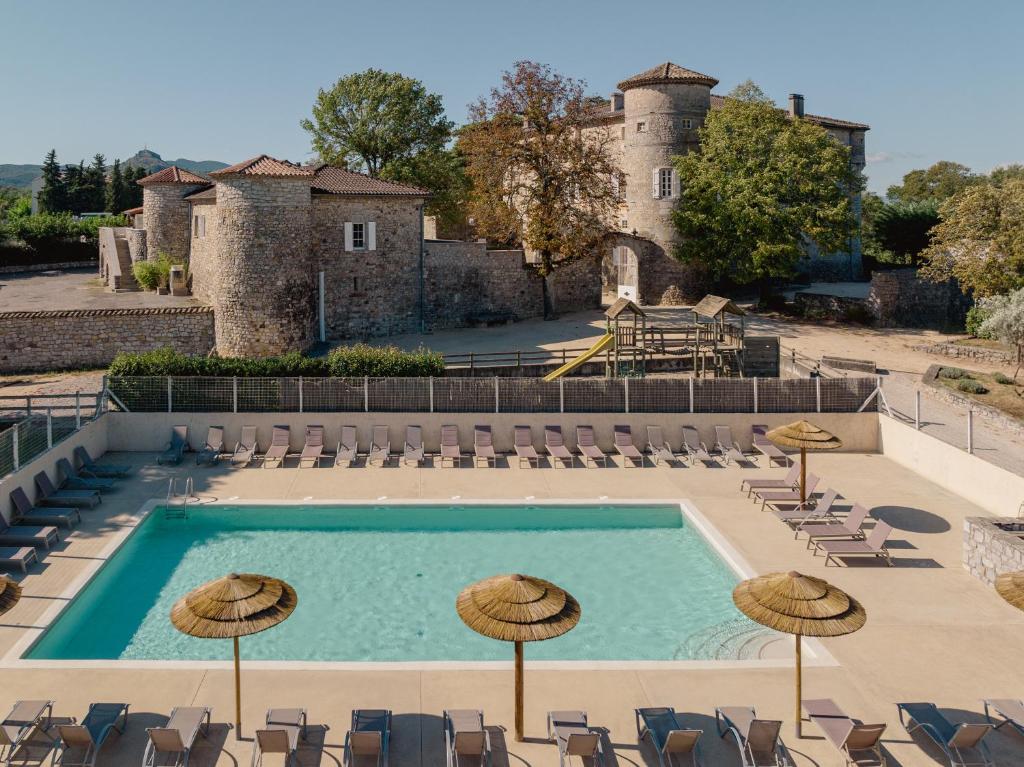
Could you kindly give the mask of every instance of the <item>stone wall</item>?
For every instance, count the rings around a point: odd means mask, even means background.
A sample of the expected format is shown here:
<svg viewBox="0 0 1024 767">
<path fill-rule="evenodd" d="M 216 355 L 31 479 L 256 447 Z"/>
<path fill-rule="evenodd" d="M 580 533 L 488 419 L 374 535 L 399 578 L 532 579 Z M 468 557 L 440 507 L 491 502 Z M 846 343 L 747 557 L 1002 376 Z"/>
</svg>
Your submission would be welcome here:
<svg viewBox="0 0 1024 767">
<path fill-rule="evenodd" d="M 206 355 L 214 345 L 214 315 L 209 306 L 144 309 L 107 309 L 0 313 L 0 372 L 41 371 L 68 369 L 104 367 L 120 352 L 143 352 L 168 346 L 183 353 Z"/>
<path fill-rule="evenodd" d="M 868 297 L 866 301 L 869 310 L 880 327 L 898 327 L 931 328 L 950 331 L 962 330 L 971 301 L 960 290 L 955 281 L 934 283 L 919 278 L 916 270 L 909 268 L 874 272 Z"/>
<path fill-rule="evenodd" d="M 144 229 L 134 228 L 128 228 L 125 232 L 125 239 L 127 240 L 129 252 L 132 263 L 147 260 L 148 256 L 147 239 L 147 234 Z"/>
<path fill-rule="evenodd" d="M 600 308 L 602 287 L 600 259 L 596 256 L 565 265 L 548 277 L 548 287 L 554 312 L 562 314 Z"/>
<path fill-rule="evenodd" d="M 201 188 L 203 186 L 177 183 L 149 183 L 143 186 L 143 203 L 148 236 L 147 253 L 150 260 L 156 259 L 162 252 L 174 258 L 183 260 L 188 257 L 190 226 L 190 207 L 184 196 Z"/>
<path fill-rule="evenodd" d="M 609 289 L 613 294 L 616 289 L 616 275 L 614 267 L 610 265 L 613 247 L 624 246 L 630 249 L 638 259 L 638 297 L 641 304 L 658 305 L 667 290 L 674 285 L 688 302 L 696 302 L 708 292 L 710 285 L 707 279 L 699 270 L 676 259 L 659 244 L 643 237 L 622 233 L 614 233 L 607 237 L 602 248 L 602 269 L 610 283 Z"/>
<path fill-rule="evenodd" d="M 994 585 L 997 575 L 1024 570 L 1024 522 L 1018 519 L 1009 517 L 969 517 L 964 520 L 963 539 L 963 565 L 970 573 L 990 586 Z"/>
<path fill-rule="evenodd" d="M 192 216 L 205 216 L 205 230 L 193 231 L 189 250 L 189 272 L 192 294 L 207 303 L 212 303 L 219 286 L 218 280 L 219 274 L 217 269 L 219 234 L 219 210 L 214 201 L 198 200 L 191 205 Z"/>
</svg>

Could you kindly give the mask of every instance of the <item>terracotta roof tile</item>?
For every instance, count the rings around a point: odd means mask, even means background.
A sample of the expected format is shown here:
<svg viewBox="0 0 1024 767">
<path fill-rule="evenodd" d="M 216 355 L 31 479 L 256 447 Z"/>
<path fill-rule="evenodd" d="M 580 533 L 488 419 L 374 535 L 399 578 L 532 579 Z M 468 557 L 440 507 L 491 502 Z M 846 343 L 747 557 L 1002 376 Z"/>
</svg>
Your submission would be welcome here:
<svg viewBox="0 0 1024 767">
<path fill-rule="evenodd" d="M 213 178 L 231 175 L 243 175 L 269 177 L 312 177 L 313 169 L 308 166 L 304 166 L 286 161 L 278 160 L 265 154 L 247 160 L 210 173 Z"/>
<path fill-rule="evenodd" d="M 630 88 L 653 84 L 670 83 L 682 83 L 706 85 L 711 88 L 718 84 L 718 80 L 710 76 L 677 65 L 671 62 L 664 63 L 626 79 L 618 84 L 618 89 L 624 91 Z"/>
<path fill-rule="evenodd" d="M 210 179 L 173 165 L 141 179 L 136 182 L 140 185 L 144 185 L 152 183 L 208 184 Z"/>
<path fill-rule="evenodd" d="M 365 195 L 384 195 L 425 197 L 429 194 L 426 190 L 410 185 L 396 183 L 370 177 L 364 174 L 347 170 L 339 167 L 322 164 L 315 166 L 305 166 L 315 173 L 312 186 L 313 191 L 334 194 Z"/>
<path fill-rule="evenodd" d="M 132 216 L 143 213 L 143 206 L 140 206 L 129 209 L 122 212 L 123 215 Z"/>
</svg>

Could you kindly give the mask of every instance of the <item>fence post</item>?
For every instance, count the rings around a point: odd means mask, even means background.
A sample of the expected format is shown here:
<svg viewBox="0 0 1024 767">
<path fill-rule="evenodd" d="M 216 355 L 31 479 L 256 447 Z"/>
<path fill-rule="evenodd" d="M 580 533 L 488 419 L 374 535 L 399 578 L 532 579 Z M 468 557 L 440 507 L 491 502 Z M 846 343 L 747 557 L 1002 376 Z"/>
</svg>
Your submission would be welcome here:
<svg viewBox="0 0 1024 767">
<path fill-rule="evenodd" d="M 47 449 L 51 449 L 53 445 L 53 431 L 52 412 L 52 408 L 47 407 L 46 411 L 46 425 Z"/>
<path fill-rule="evenodd" d="M 969 408 L 967 415 L 967 452 L 972 455 L 974 454 L 973 435 L 973 408 Z"/>
<path fill-rule="evenodd" d="M 759 403 L 758 399 L 759 395 L 758 388 L 758 378 L 754 376 L 753 381 L 753 411 L 756 415 L 759 411 Z"/>
<path fill-rule="evenodd" d="M 434 377 L 430 376 L 428 380 L 429 402 L 429 412 L 432 413 L 434 412 Z"/>
<path fill-rule="evenodd" d="M 81 427 L 81 410 L 80 391 L 76 389 L 75 396 L 75 407 L 76 429 L 78 431 Z"/>
<path fill-rule="evenodd" d="M 368 376 L 364 376 L 364 412 L 369 412 L 369 395 Z"/>
<path fill-rule="evenodd" d="M 694 379 L 692 376 L 689 380 L 689 412 L 694 414 Z M 696 376 L 696 368 L 694 373 Z"/>
<path fill-rule="evenodd" d="M 623 378 L 624 386 L 624 412 L 628 414 L 630 411 L 630 381 L 629 377 Z"/>
<path fill-rule="evenodd" d="M 495 413 L 500 413 L 499 388 L 499 377 L 494 375 L 494 387 L 495 409 Z"/>
<path fill-rule="evenodd" d="M 821 378 L 819 376 L 814 378 L 815 384 L 816 406 L 816 412 L 821 413 L 821 395 L 820 384 Z"/>
<path fill-rule="evenodd" d="M 169 413 L 173 412 L 172 401 L 172 377 L 168 375 L 167 380 L 167 412 Z"/>
<path fill-rule="evenodd" d="M 564 378 L 559 378 L 559 397 L 560 401 L 559 412 L 563 413 L 565 412 L 564 393 Z"/>
<path fill-rule="evenodd" d="M 298 407 L 299 413 L 303 413 L 303 377 L 299 375 L 298 380 Z"/>
<path fill-rule="evenodd" d="M 920 431 L 921 425 L 921 394 L 919 389 L 915 393 L 915 429 Z"/>
<path fill-rule="evenodd" d="M 15 424 L 11 429 L 12 435 L 12 450 L 13 468 L 15 472 L 20 468 L 19 448 L 19 425 Z"/>
<path fill-rule="evenodd" d="M 233 379 L 232 402 L 233 402 L 232 409 L 233 413 L 237 414 L 238 410 L 238 379 L 236 375 Z"/>
</svg>

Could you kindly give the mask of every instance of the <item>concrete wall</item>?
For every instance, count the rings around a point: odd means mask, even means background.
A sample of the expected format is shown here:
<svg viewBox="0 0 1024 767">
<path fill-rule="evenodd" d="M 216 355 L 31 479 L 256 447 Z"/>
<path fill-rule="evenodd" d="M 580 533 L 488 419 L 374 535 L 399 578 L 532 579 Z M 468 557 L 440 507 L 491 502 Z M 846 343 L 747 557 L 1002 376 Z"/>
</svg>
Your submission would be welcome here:
<svg viewBox="0 0 1024 767">
<path fill-rule="evenodd" d="M 104 367 L 111 362 L 118 352 L 142 352 L 168 346 L 183 353 L 206 355 L 214 345 L 214 314 L 209 307 L 171 307 L 147 309 L 107 309 L 0 313 L 0 372 L 33 371 Z"/>
</svg>

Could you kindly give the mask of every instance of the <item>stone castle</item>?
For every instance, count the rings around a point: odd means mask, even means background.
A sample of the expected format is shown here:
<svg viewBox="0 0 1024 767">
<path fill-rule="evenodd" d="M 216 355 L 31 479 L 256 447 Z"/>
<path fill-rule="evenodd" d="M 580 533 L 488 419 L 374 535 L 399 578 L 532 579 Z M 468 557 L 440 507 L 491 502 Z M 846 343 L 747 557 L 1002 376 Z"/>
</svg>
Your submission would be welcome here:
<svg viewBox="0 0 1024 767">
<path fill-rule="evenodd" d="M 529 265 L 530 255 L 518 250 L 489 251 L 485 243 L 437 239 L 434 223 L 423 214 L 427 193 L 415 187 L 387 182 L 329 165 L 302 165 L 262 155 L 210 173 L 209 178 L 172 166 L 139 181 L 145 195 L 133 227 L 101 233 L 100 271 L 112 286 L 129 279 L 132 261 L 165 255 L 187 262 L 191 292 L 213 309 L 216 352 L 226 356 L 254 356 L 306 349 L 317 343 L 542 316 L 544 307 L 542 280 Z M 603 290 L 658 304 L 667 291 L 697 293 L 692 274 L 671 256 L 675 236 L 669 215 L 681 188 L 670 158 L 698 148 L 697 129 L 723 99 L 711 94 L 716 79 L 667 63 L 622 81 L 609 101 L 594 106 L 590 130 L 608 131 L 615 142 L 623 175 L 613 181 L 623 202 L 603 248 L 592 259 L 577 262 L 549 276 L 547 288 L 556 312 L 574 311 L 599 306 Z M 817 122 L 852 150 L 852 163 L 863 167 L 865 125 L 805 114 L 802 97 L 790 96 L 790 115 Z M 859 243 L 853 241 L 847 254 L 808 254 L 811 270 L 843 278 L 860 275 Z"/>
</svg>

